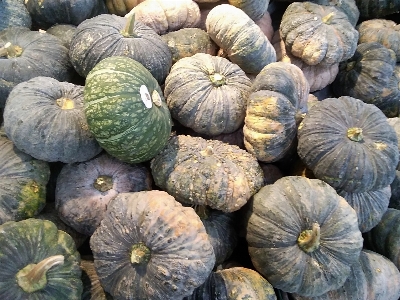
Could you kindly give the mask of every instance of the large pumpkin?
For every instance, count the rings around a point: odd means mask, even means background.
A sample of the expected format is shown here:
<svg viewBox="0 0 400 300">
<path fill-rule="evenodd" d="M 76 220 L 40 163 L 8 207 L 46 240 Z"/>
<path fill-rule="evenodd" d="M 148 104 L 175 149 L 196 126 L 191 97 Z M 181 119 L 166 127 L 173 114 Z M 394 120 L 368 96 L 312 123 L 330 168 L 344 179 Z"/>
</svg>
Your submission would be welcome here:
<svg viewBox="0 0 400 300">
<path fill-rule="evenodd" d="M 113 156 L 123 161 L 131 163 L 143 162 L 152 158 L 164 147 L 170 135 L 172 124 L 170 113 L 166 104 L 160 87 L 157 81 L 143 65 L 129 57 L 109 57 L 97 64 L 87 76 L 84 91 L 85 113 L 90 130 L 102 147 Z"/>
</svg>

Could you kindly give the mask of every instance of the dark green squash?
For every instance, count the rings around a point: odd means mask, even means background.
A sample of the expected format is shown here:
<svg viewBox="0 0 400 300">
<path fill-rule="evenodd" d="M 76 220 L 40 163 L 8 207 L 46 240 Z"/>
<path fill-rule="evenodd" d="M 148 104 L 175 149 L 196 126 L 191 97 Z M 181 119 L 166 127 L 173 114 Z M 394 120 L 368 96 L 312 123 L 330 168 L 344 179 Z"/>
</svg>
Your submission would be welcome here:
<svg viewBox="0 0 400 300">
<path fill-rule="evenodd" d="M 0 299 L 52 300 L 56 299 L 63 300 L 80 300 L 82 292 L 81 270 L 79 266 L 80 256 L 73 240 L 67 233 L 57 229 L 56 225 L 50 221 L 34 219 L 28 219 L 17 222 L 11 221 L 0 225 L 0 242 L 1 246 L 0 253 L 0 295 Z"/>
<path fill-rule="evenodd" d="M 22 1 L 10 0 L 2 0 L 0 3 L 0 31 L 7 28 L 20 26 L 24 27 L 31 28 L 32 22 L 31 17 L 27 9 Z"/>
<path fill-rule="evenodd" d="M 192 208 L 184 207 L 171 196 L 163 191 L 152 190 L 132 193 L 120 193 L 108 206 L 105 217 L 90 239 L 90 246 L 93 253 L 95 268 L 104 289 L 117 299 L 180 299 L 189 295 L 206 280 L 215 264 L 214 252 L 205 229 L 200 219 Z"/>
<path fill-rule="evenodd" d="M 84 91 L 85 113 L 90 130 L 101 146 L 111 155 L 123 161 L 130 163 L 143 162 L 152 158 L 164 147 L 171 133 L 172 121 L 160 87 L 157 81 L 145 67 L 138 62 L 128 57 L 110 57 L 101 61 L 87 76 Z"/>
</svg>

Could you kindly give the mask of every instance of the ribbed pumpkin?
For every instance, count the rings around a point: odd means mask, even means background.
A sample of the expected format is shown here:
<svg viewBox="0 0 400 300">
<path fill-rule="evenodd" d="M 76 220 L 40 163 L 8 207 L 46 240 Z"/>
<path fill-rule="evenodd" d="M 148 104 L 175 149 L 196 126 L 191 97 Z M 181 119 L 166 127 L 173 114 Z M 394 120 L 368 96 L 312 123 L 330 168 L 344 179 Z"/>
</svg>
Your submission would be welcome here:
<svg viewBox="0 0 400 300">
<path fill-rule="evenodd" d="M 214 252 L 204 227 L 200 219 L 192 208 L 184 207 L 171 196 L 163 191 L 154 190 L 132 193 L 120 193 L 109 205 L 105 216 L 100 225 L 91 237 L 90 246 L 93 252 L 95 268 L 104 289 L 117 299 L 166 299 L 171 300 L 180 299 L 191 294 L 195 288 L 201 285 L 210 274 L 215 262 Z"/>
<path fill-rule="evenodd" d="M 52 300 L 56 299 L 63 300 L 80 300 L 82 292 L 81 270 L 79 266 L 80 256 L 73 240 L 67 233 L 57 229 L 56 225 L 50 221 L 33 219 L 28 219 L 17 222 L 11 221 L 0 225 L 0 242 L 1 246 L 0 257 L 0 299 L 31 299 Z"/>
<path fill-rule="evenodd" d="M 357 215 L 348 203 L 329 185 L 319 179 L 309 179 L 298 176 L 285 176 L 271 185 L 266 185 L 252 197 L 248 213 L 248 219 L 246 236 L 250 256 L 255 269 L 263 275 L 274 287 L 287 292 L 296 293 L 303 296 L 314 297 L 338 288 L 342 286 L 350 274 L 352 265 L 358 260 L 363 244 L 362 235 L 358 228 Z"/>
<path fill-rule="evenodd" d="M 107 58 L 98 63 L 87 76 L 84 91 L 85 113 L 90 130 L 102 147 L 110 154 L 123 161 L 130 163 L 136 163 L 148 160 L 155 156 L 165 145 L 171 132 L 172 123 L 169 110 L 166 104 L 160 87 L 157 81 L 145 67 L 131 58 L 114 56 Z"/>
<path fill-rule="evenodd" d="M 199 53 L 189 57 L 183 58 L 174 64 L 166 79 L 164 93 L 165 93 L 166 101 L 172 117 L 185 126 L 191 128 L 196 132 L 208 135 L 213 136 L 223 133 L 231 133 L 237 130 L 243 124 L 251 82 L 242 69 L 225 58 L 209 55 L 211 54 Z"/>
<path fill-rule="evenodd" d="M 24 4 L 22 1 L 8 0 L 0 1 L 0 31 L 9 27 L 15 27 L 20 26 L 24 27 L 31 28 L 32 22 L 31 17 Z"/>
<path fill-rule="evenodd" d="M 163 83 L 167 75 L 172 64 L 172 55 L 167 45 L 156 32 L 147 26 L 140 22 L 135 21 L 135 15 L 132 15 L 128 18 L 107 14 L 103 14 L 84 21 L 78 26 L 70 44 L 69 56 L 72 64 L 79 75 L 86 77 L 90 70 L 103 59 L 114 56 L 125 56 L 140 62 L 156 79 L 160 84 Z"/>
<path fill-rule="evenodd" d="M 398 140 L 395 132 L 385 116 L 376 106 L 362 102 L 361 100 L 346 96 L 336 98 L 328 98 L 315 104 L 306 115 L 298 129 L 298 145 L 297 150 L 300 157 L 308 168 L 313 172 L 316 177 L 327 182 L 336 189 L 351 192 L 362 192 L 381 189 L 389 185 L 395 177 L 395 172 L 399 159 Z"/>
</svg>

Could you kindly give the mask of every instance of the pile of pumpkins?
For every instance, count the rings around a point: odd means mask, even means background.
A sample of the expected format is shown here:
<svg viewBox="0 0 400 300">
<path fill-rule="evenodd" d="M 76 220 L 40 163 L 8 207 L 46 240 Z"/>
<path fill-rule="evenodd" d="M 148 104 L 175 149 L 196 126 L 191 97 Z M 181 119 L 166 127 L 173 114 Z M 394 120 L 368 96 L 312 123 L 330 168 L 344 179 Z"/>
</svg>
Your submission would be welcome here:
<svg viewBox="0 0 400 300">
<path fill-rule="evenodd" d="M 400 1 L 364 0 L 320 0 L 300 1 L 278 0 L 74 0 L 0 0 L 0 299 L 66 299 L 132 299 L 206 300 L 210 299 L 299 300 L 396 300 L 400 298 L 400 66 L 400 27 L 395 20 L 400 10 Z"/>
</svg>

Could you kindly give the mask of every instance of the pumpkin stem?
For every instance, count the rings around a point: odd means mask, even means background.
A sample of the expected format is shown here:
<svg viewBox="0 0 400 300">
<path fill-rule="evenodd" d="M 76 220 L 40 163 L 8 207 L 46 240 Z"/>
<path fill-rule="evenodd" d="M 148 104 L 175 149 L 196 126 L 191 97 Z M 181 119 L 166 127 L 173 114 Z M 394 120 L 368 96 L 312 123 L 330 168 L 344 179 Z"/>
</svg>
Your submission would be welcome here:
<svg viewBox="0 0 400 300">
<path fill-rule="evenodd" d="M 146 263 L 150 260 L 151 255 L 151 251 L 150 250 L 144 243 L 140 242 L 132 246 L 130 260 L 132 264 L 137 265 L 141 264 Z"/>
<path fill-rule="evenodd" d="M 315 250 L 319 247 L 320 243 L 320 227 L 318 223 L 313 223 L 312 228 L 311 230 L 306 230 L 302 231 L 297 240 L 298 245 L 301 249 L 307 253 L 313 252 Z"/>
<path fill-rule="evenodd" d="M 353 128 L 349 128 L 347 132 L 347 137 L 351 140 L 356 142 L 360 142 L 363 141 L 362 128 L 352 127 Z"/>
<path fill-rule="evenodd" d="M 219 87 L 225 84 L 225 76 L 222 75 L 218 73 L 214 73 L 214 74 L 209 75 L 209 77 L 213 86 L 215 87 Z"/>
<path fill-rule="evenodd" d="M 134 12 L 133 12 L 126 15 L 125 18 L 127 18 L 127 21 L 124 28 L 121 32 L 121 33 L 124 37 L 131 38 L 135 38 L 139 37 L 134 31 L 135 20 L 135 16 Z"/>
<path fill-rule="evenodd" d="M 9 42 L 7 42 L 4 46 L 0 48 L 0 57 L 14 58 L 17 57 L 21 56 L 22 52 L 23 52 L 22 48 L 16 45 L 13 45 Z"/>
<path fill-rule="evenodd" d="M 213 154 L 213 148 L 211 146 L 207 146 L 204 150 L 200 151 L 200 154 L 204 156 L 209 156 Z"/>
<path fill-rule="evenodd" d="M 335 14 L 336 13 L 332 12 L 322 18 L 322 22 L 329 25 L 331 23 L 332 19 Z"/>
<path fill-rule="evenodd" d="M 56 100 L 57 105 L 62 109 L 65 110 L 74 109 L 75 105 L 74 101 L 68 98 L 64 98 L 64 97 Z"/>
<path fill-rule="evenodd" d="M 37 264 L 30 264 L 25 267 L 19 271 L 16 275 L 18 285 L 27 293 L 32 293 L 42 289 L 46 287 L 47 283 L 47 279 L 46 274 L 49 269 L 53 267 L 64 263 L 64 255 L 56 255 L 47 258 L 43 260 Z"/>
<path fill-rule="evenodd" d="M 105 175 L 101 175 L 97 177 L 93 184 L 93 185 L 97 190 L 101 192 L 105 192 L 113 188 L 113 178 L 110 176 Z"/>
<path fill-rule="evenodd" d="M 152 98 L 152 102 L 158 107 L 160 107 L 162 104 L 161 96 L 160 95 L 156 90 L 153 90 L 151 98 Z"/>
</svg>

